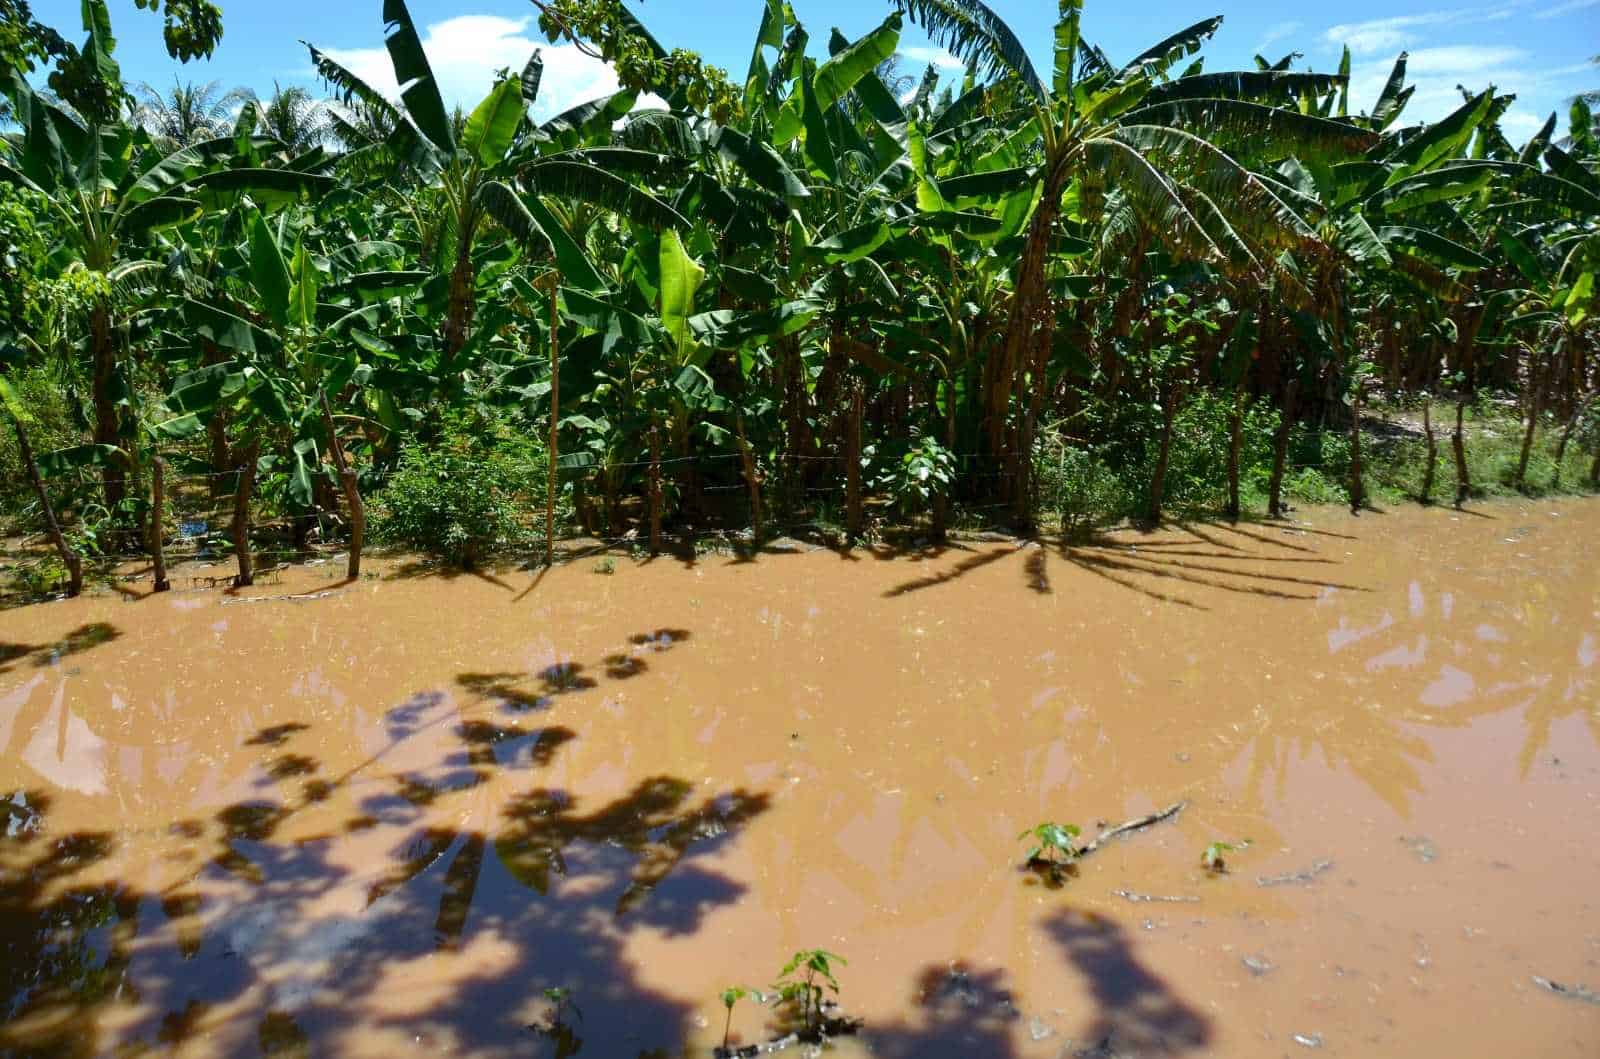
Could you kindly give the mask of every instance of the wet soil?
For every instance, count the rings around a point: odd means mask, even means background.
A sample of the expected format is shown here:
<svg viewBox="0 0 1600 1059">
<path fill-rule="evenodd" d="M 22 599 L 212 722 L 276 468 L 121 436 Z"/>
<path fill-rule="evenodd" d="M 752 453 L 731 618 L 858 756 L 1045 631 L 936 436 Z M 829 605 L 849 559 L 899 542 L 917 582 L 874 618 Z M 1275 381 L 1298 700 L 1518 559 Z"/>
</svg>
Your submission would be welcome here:
<svg viewBox="0 0 1600 1059">
<path fill-rule="evenodd" d="M 865 1025 L 831 1047 L 842 1056 L 1596 1056 L 1599 1045 L 1600 893 L 1600 501 L 1345 516 L 1318 510 L 1293 526 L 1197 523 L 1070 546 L 984 542 L 913 555 L 865 550 L 617 563 L 609 577 L 585 560 L 542 572 L 425 575 L 400 562 L 354 584 L 321 566 L 236 594 L 208 588 L 144 597 L 142 587 L 0 613 L 0 1054 L 707 1056 L 722 1039 L 722 988 L 767 985 L 793 950 L 818 946 L 844 955 L 842 1009 Z M 1085 836 L 1183 800 L 1182 814 L 1111 841 L 1068 873 L 1025 871 L 1018 832 L 1047 820 L 1076 824 Z M 771 1013 L 745 1000 L 733 1012 L 736 1044 L 778 1035 Z M 1223 873 L 1200 864 L 1212 841 L 1231 843 Z M 568 990 L 559 1020 L 543 990 Z"/>
</svg>

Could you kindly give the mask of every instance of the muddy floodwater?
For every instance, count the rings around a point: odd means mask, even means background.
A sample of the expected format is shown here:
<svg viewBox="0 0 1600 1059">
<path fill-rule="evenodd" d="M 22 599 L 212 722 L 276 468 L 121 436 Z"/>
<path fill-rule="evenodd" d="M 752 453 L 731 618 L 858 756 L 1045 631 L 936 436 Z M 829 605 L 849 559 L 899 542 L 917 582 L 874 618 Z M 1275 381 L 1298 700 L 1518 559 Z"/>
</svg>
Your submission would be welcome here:
<svg viewBox="0 0 1600 1059">
<path fill-rule="evenodd" d="M 377 577 L 343 585 L 329 566 L 302 568 L 235 596 L 176 577 L 173 593 L 144 599 L 145 585 L 0 613 L 0 1055 L 708 1056 L 723 1037 L 722 988 L 767 985 L 796 948 L 839 952 L 843 1007 L 864 1029 L 828 1048 L 845 1056 L 1600 1057 L 1600 503 L 1578 501 L 1364 515 L 1314 511 L 1292 526 L 1189 524 L 1082 545 L 973 543 L 924 554 L 827 551 L 635 561 L 444 577 L 389 561 Z M 1095 831 L 1183 800 L 1178 816 L 1111 842 L 1055 880 L 1023 870 L 1019 832 L 1049 819 Z M 732 1014 L 736 1043 L 774 1036 L 773 1013 L 744 1000 Z M 1220 874 L 1200 864 L 1212 841 L 1234 845 Z M 545 989 L 569 991 L 558 1023 Z"/>
</svg>

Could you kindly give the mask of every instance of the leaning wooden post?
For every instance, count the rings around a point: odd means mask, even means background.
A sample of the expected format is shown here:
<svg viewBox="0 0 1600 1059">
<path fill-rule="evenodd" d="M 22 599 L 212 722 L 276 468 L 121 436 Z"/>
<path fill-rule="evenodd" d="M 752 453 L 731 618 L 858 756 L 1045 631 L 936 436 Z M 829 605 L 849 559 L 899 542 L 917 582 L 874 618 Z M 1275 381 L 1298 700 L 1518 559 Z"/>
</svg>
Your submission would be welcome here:
<svg viewBox="0 0 1600 1059">
<path fill-rule="evenodd" d="M 558 304 L 559 274 L 552 272 L 549 276 L 550 310 L 550 345 L 551 401 L 549 439 L 546 526 L 546 565 L 553 565 L 555 503 L 558 483 L 559 440 L 558 435 L 559 413 L 559 325 Z"/>
<path fill-rule="evenodd" d="M 345 452 L 337 434 L 330 404 L 325 389 L 320 395 L 323 424 L 329 439 L 329 449 L 334 460 L 350 515 L 350 538 L 347 577 L 353 580 L 359 578 L 366 523 L 364 504 L 359 491 L 358 476 L 349 463 Z"/>
<path fill-rule="evenodd" d="M 1591 396 L 1578 402 L 1560 437 L 1555 454 L 1555 468 L 1552 480 L 1552 489 L 1559 489 L 1566 452 L 1571 439 L 1579 423 L 1583 420 L 1595 396 Z"/>
<path fill-rule="evenodd" d="M 49 534 L 69 574 L 68 595 L 74 597 L 82 592 L 82 560 L 67 543 L 51 504 L 21 419 L 13 416 L 13 422 L 19 445 L 19 452 L 39 501 Z"/>
<path fill-rule="evenodd" d="M 164 529 L 165 489 L 164 482 L 165 460 L 156 454 L 152 459 L 152 492 L 151 515 L 148 530 L 150 551 L 152 556 L 154 592 L 164 592 L 170 590 L 164 555 Z"/>
<path fill-rule="evenodd" d="M 1351 452 L 1350 477 L 1348 486 L 1350 507 L 1352 514 L 1359 514 L 1365 502 L 1363 474 L 1364 473 L 1361 440 L 1361 419 L 1364 391 L 1363 379 L 1358 375 L 1354 382 L 1351 406 L 1351 427 L 1350 440 Z"/>
<path fill-rule="evenodd" d="M 1427 447 L 1427 453 L 1424 477 L 1419 496 L 1419 502 L 1424 505 L 1431 504 L 1431 493 L 1435 476 L 1435 467 L 1437 456 L 1437 444 L 1431 420 L 1430 406 L 1431 401 L 1425 398 L 1423 404 L 1423 424 Z"/>
<path fill-rule="evenodd" d="M 249 509 L 251 495 L 253 491 L 261 440 L 257 437 L 251 440 L 241 458 L 235 492 L 232 525 L 232 535 L 235 548 L 239 572 L 235 580 L 235 587 L 245 587 L 253 584 L 253 566 L 249 543 Z"/>
</svg>

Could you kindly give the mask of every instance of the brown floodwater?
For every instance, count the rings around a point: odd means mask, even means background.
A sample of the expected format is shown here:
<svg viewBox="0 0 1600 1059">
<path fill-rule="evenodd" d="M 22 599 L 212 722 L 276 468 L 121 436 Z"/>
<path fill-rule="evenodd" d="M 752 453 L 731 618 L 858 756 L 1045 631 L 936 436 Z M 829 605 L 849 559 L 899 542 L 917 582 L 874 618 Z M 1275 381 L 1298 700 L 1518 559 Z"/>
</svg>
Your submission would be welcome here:
<svg viewBox="0 0 1600 1059">
<path fill-rule="evenodd" d="M 330 566 L 297 569 L 239 595 L 198 587 L 144 597 L 146 585 L 0 613 L 0 1054 L 707 1056 L 722 1039 L 724 986 L 767 986 L 793 950 L 818 946 L 841 954 L 842 1004 L 865 1028 L 829 1046 L 842 1056 L 1600 1056 L 1600 1008 L 1574 987 L 1600 984 L 1600 503 L 1575 501 L 1351 516 L 1316 510 L 1292 526 L 1188 524 L 1076 546 L 976 543 L 918 555 L 817 549 L 739 558 L 577 561 L 550 571 L 439 576 L 389 562 L 380 577 L 343 585 Z M 1024 870 L 1018 832 L 1050 819 L 1094 831 L 1181 800 L 1179 816 L 1111 842 L 1054 881 Z M 733 1012 L 735 1040 L 772 1037 L 773 1014 L 745 1000 Z M 1233 844 L 1222 874 L 1201 867 L 1211 841 Z M 557 1027 L 545 989 L 569 990 Z"/>
</svg>

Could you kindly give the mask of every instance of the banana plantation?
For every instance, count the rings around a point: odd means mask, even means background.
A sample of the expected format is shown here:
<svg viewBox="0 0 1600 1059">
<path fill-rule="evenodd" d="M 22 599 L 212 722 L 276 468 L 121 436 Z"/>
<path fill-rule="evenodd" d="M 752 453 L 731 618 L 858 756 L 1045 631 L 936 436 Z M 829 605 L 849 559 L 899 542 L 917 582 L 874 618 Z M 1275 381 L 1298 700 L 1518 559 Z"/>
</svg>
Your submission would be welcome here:
<svg viewBox="0 0 1600 1059">
<path fill-rule="evenodd" d="M 1078 0 L 1061 0 L 1053 41 L 1022 41 L 981 0 L 891 0 L 878 23 L 826 31 L 780 0 L 749 4 L 755 34 L 747 71 L 730 74 L 658 39 L 616 0 L 534 0 L 544 35 L 613 64 L 623 88 L 539 122 L 529 116 L 548 83 L 537 51 L 471 108 L 447 108 L 404 0 L 385 0 L 373 24 L 403 91 L 389 99 L 312 41 L 308 48 L 327 99 L 294 88 L 224 106 L 210 94 L 124 85 L 104 0 L 84 0 L 79 46 L 15 13 L 20 45 L 8 46 L 0 162 L 0 326 L 11 499 L 27 533 L 48 533 L 73 592 L 87 557 L 147 553 L 164 588 L 164 549 L 209 533 L 250 584 L 253 549 L 337 545 L 356 576 L 365 542 L 390 538 L 471 563 L 498 549 L 545 557 L 563 534 L 662 548 L 664 538 L 716 529 L 745 540 L 824 523 L 855 539 L 890 522 L 939 537 L 961 519 L 1028 533 L 1072 515 L 1120 515 L 1156 525 L 1173 505 L 1279 516 L 1305 437 L 1340 456 L 1326 479 L 1355 511 L 1373 502 L 1363 451 L 1365 410 L 1379 403 L 1407 421 L 1422 470 L 1405 497 L 1465 505 L 1486 487 L 1539 488 L 1529 462 L 1584 490 L 1600 471 L 1595 271 L 1600 270 L 1600 138 L 1582 98 L 1518 145 L 1500 127 L 1517 86 L 1471 86 L 1440 121 L 1411 121 L 1405 53 L 1375 99 L 1353 98 L 1348 50 L 1337 72 L 1300 69 L 1297 52 L 1238 71 L 1211 70 L 1204 49 L 1223 19 L 1206 18 L 1129 57 L 1103 53 Z M 1516 424 L 1516 459 L 1475 478 L 1470 419 L 1494 403 Z M 900 33 L 911 26 L 967 64 L 963 77 L 900 74 Z M 175 56 L 207 53 L 221 24 L 175 16 L 169 2 L 168 43 Z"/>
</svg>

